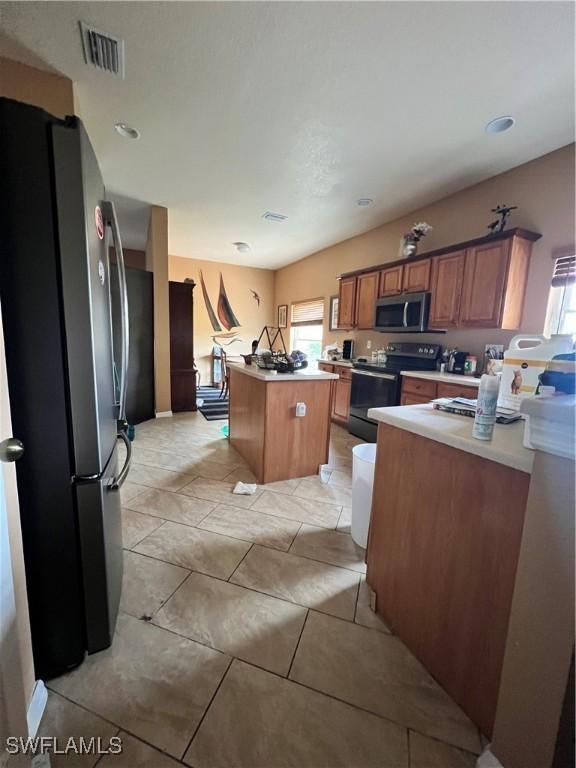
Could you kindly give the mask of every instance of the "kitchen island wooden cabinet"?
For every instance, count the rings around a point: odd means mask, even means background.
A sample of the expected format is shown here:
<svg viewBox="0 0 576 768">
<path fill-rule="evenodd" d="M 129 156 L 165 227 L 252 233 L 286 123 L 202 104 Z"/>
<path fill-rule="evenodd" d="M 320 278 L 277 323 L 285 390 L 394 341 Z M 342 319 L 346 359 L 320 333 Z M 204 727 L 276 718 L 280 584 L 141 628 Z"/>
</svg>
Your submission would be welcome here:
<svg viewBox="0 0 576 768">
<path fill-rule="evenodd" d="M 367 581 L 376 594 L 376 611 L 487 736 L 492 734 L 533 457 L 531 452 L 522 447 L 522 425 L 497 425 L 493 443 L 480 443 L 471 437 L 472 419 L 436 411 L 430 406 L 416 405 L 410 408 L 371 409 L 369 416 L 379 421 L 372 513 L 367 554 Z"/>
<path fill-rule="evenodd" d="M 313 371 L 288 374 L 278 374 L 251 366 L 230 363 L 229 418 L 230 443 L 246 461 L 260 484 L 317 474 L 321 465 L 328 462 L 329 441 L 331 417 L 331 388 L 338 375 L 334 373 Z M 296 416 L 296 403 L 305 403 L 306 411 L 304 416 Z"/>
</svg>

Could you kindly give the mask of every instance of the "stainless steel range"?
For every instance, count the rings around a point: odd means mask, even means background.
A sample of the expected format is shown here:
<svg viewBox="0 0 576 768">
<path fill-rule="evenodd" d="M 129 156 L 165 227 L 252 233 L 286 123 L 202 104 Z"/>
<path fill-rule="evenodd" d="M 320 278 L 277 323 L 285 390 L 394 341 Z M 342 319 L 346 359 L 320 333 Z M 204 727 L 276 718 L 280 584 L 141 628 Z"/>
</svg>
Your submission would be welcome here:
<svg viewBox="0 0 576 768">
<path fill-rule="evenodd" d="M 376 442 L 378 423 L 368 418 L 367 413 L 370 408 L 400 405 L 401 378 L 400 370 L 435 370 L 442 346 L 435 344 L 404 342 L 390 342 L 386 348 L 386 362 L 381 365 L 357 362 L 353 363 L 350 407 L 348 425 L 349 432 L 370 442 Z"/>
</svg>

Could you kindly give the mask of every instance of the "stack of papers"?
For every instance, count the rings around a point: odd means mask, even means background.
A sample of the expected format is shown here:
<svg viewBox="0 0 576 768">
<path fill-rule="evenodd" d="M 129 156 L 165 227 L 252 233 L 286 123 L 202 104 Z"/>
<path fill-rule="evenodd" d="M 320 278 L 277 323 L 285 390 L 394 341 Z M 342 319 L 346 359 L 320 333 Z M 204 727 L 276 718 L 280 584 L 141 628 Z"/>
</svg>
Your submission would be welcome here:
<svg viewBox="0 0 576 768">
<path fill-rule="evenodd" d="M 473 417 L 475 416 L 476 406 L 477 400 L 460 397 L 455 398 L 437 398 L 431 401 L 435 408 L 447 412 Z M 512 409 L 503 407 L 497 407 L 496 414 L 496 422 L 506 424 L 515 422 L 522 418 L 518 412 Z"/>
</svg>

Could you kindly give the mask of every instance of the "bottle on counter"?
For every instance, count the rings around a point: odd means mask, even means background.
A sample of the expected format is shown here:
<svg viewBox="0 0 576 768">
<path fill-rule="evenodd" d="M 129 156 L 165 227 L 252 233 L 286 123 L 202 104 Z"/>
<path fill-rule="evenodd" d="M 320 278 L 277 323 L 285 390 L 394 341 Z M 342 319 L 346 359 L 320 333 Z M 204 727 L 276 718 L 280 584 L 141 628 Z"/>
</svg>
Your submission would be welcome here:
<svg viewBox="0 0 576 768">
<path fill-rule="evenodd" d="M 492 440 L 494 427 L 496 420 L 496 413 L 500 381 L 500 377 L 485 374 L 481 377 L 477 400 L 475 417 L 472 434 L 474 438 L 487 441 Z"/>
</svg>

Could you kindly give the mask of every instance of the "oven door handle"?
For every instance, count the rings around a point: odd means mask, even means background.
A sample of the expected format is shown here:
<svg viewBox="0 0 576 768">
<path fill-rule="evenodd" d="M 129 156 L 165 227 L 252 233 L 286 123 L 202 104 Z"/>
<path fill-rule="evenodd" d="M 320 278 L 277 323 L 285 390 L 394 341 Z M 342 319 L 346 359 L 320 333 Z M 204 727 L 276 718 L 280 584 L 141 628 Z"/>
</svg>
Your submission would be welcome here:
<svg viewBox="0 0 576 768">
<path fill-rule="evenodd" d="M 373 372 L 361 370 L 354 369 L 351 373 L 355 374 L 373 377 L 385 379 L 394 381 L 398 378 L 395 375 L 391 374 Z"/>
</svg>

